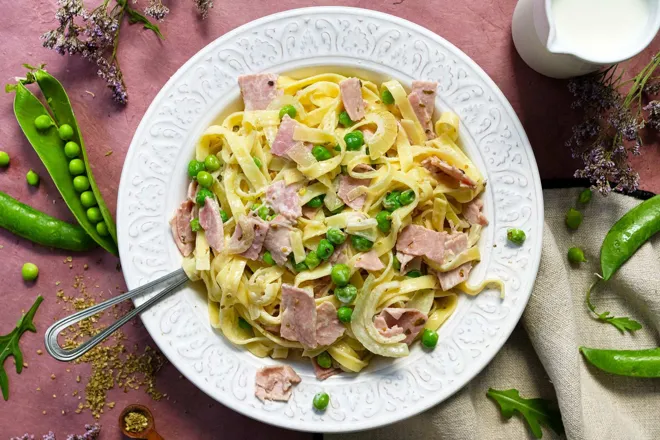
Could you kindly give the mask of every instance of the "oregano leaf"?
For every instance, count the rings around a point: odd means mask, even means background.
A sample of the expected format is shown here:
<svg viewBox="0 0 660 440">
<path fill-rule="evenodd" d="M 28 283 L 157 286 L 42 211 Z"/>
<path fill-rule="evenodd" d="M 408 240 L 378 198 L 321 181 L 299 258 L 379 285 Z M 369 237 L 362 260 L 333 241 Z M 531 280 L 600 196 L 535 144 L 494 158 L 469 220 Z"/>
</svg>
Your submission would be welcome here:
<svg viewBox="0 0 660 440">
<path fill-rule="evenodd" d="M 507 419 L 512 417 L 516 411 L 520 413 L 527 422 L 534 436 L 539 439 L 542 438 L 542 425 L 550 428 L 559 435 L 563 434 L 564 430 L 560 412 L 555 408 L 554 403 L 544 399 L 538 398 L 525 399 L 520 396 L 519 391 L 515 389 L 503 390 L 497 390 L 490 388 L 486 395 L 491 398 L 499 405 L 502 415 Z"/>
</svg>

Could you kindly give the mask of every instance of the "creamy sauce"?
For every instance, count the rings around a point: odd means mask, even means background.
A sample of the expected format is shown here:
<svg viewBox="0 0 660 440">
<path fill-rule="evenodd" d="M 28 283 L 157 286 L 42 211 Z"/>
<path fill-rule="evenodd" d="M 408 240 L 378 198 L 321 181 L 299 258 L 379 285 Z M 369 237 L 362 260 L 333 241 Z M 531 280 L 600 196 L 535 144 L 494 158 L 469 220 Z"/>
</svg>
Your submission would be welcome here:
<svg viewBox="0 0 660 440">
<path fill-rule="evenodd" d="M 552 0 L 552 13 L 556 30 L 556 41 L 550 46 L 551 51 L 554 46 L 561 51 L 572 52 L 597 59 L 610 58 L 616 58 L 619 54 L 627 52 L 646 32 L 647 24 L 650 17 L 650 0 Z"/>
</svg>

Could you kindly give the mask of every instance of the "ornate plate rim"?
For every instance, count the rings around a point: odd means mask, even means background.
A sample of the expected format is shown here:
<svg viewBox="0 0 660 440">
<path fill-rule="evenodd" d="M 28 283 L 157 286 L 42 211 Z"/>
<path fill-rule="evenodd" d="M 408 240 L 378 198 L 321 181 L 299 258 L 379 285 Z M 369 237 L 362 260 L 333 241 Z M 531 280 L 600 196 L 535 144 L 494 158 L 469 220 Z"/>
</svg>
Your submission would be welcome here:
<svg viewBox="0 0 660 440">
<path fill-rule="evenodd" d="M 537 236 L 530 240 L 529 257 L 529 275 L 524 278 L 530 281 L 518 299 L 520 303 L 505 322 L 506 326 L 487 352 L 478 361 L 478 366 L 461 378 L 460 384 L 451 386 L 449 392 L 439 393 L 438 397 L 421 399 L 414 404 L 394 413 L 382 410 L 389 417 L 374 417 L 370 420 L 340 421 L 335 418 L 316 414 L 308 415 L 311 411 L 311 399 L 308 410 L 301 410 L 301 414 L 290 415 L 290 420 L 282 419 L 272 407 L 261 410 L 236 404 L 236 399 L 217 391 L 200 379 L 193 369 L 183 363 L 173 346 L 163 338 L 163 333 L 158 322 L 154 319 L 155 313 L 144 313 L 141 317 L 145 326 L 158 346 L 177 369 L 199 388 L 211 397 L 238 412 L 260 421 L 285 428 L 313 432 L 348 432 L 380 427 L 416 415 L 445 400 L 466 385 L 486 366 L 499 351 L 517 324 L 531 294 L 534 281 L 540 264 L 543 223 L 543 197 L 538 169 L 531 146 L 524 130 L 515 112 L 502 92 L 487 74 L 468 56 L 448 41 L 424 27 L 395 16 L 367 9 L 336 6 L 326 6 L 295 9 L 270 15 L 245 24 L 217 38 L 192 56 L 164 85 L 146 111 L 135 133 L 125 159 L 118 191 L 117 216 L 120 258 L 128 288 L 135 288 L 142 280 L 138 280 L 132 270 L 131 247 L 129 233 L 128 204 L 131 194 L 129 190 L 131 166 L 136 159 L 140 148 L 140 141 L 150 121 L 156 114 L 163 100 L 173 91 L 179 80 L 201 60 L 236 36 L 251 31 L 255 31 L 265 24 L 306 15 L 333 14 L 359 18 L 380 20 L 401 29 L 418 33 L 438 45 L 473 71 L 477 78 L 484 83 L 487 91 L 493 94 L 503 112 L 510 120 L 518 135 L 528 162 L 533 188 L 533 208 L 536 212 L 537 222 L 531 227 Z M 152 311 L 163 307 L 162 303 L 153 307 Z M 136 299 L 136 304 L 143 302 L 146 298 Z"/>
</svg>

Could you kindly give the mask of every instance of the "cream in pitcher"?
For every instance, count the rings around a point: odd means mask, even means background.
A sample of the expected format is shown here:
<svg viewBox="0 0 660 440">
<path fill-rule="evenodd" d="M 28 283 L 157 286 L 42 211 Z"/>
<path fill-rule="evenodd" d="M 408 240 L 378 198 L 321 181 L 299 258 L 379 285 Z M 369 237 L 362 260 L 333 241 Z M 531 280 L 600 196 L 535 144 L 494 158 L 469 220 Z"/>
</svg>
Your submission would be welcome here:
<svg viewBox="0 0 660 440">
<path fill-rule="evenodd" d="M 616 63 L 627 59 L 642 51 L 651 41 L 660 28 L 660 2 L 656 0 L 520 0 L 514 13 L 512 30 L 514 43 L 520 55 L 527 64 L 538 72 L 551 77 L 564 78 L 583 74 L 594 71 L 603 66 Z"/>
</svg>

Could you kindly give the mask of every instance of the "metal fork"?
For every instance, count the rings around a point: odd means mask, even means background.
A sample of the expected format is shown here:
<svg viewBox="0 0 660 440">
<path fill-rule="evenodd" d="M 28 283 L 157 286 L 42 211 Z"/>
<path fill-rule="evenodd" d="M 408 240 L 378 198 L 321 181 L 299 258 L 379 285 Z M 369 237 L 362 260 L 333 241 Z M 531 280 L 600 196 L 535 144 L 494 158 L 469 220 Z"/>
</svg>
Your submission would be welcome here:
<svg viewBox="0 0 660 440">
<path fill-rule="evenodd" d="M 45 347 L 49 354 L 57 360 L 69 362 L 76 359 L 83 355 L 110 335 L 134 317 L 141 313 L 186 283 L 189 279 L 182 268 L 145 285 L 71 315 L 56 322 L 48 328 L 45 334 Z M 144 303 L 127 313 L 101 332 L 74 349 L 68 350 L 61 347 L 57 339 L 59 334 L 66 328 L 84 319 L 92 316 L 114 305 L 152 291 L 161 284 L 166 284 L 165 288 Z"/>
</svg>

